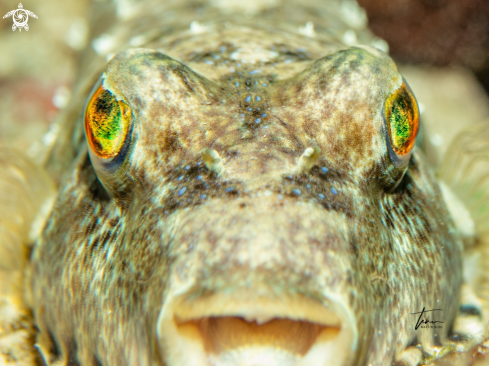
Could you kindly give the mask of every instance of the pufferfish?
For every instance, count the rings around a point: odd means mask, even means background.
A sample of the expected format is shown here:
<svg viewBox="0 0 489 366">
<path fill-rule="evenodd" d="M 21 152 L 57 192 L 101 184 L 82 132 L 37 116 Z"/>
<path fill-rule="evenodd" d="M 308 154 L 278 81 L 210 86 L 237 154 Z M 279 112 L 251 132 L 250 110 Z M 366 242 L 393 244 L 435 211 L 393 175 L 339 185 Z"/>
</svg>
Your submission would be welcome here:
<svg viewBox="0 0 489 366">
<path fill-rule="evenodd" d="M 448 353 L 451 357 L 486 340 L 484 301 L 474 294 L 475 281 L 484 292 L 485 276 L 463 277 L 463 260 L 472 250 L 484 256 L 483 234 L 474 235 L 484 218 L 486 173 L 478 163 L 487 149 L 487 127 L 470 132 L 473 149 L 462 143 L 452 149 L 457 159 L 469 160 L 464 171 L 455 173 L 446 164 L 436 177 L 423 151 L 419 107 L 415 96 L 390 56 L 373 46 L 373 37 L 368 34 L 351 45 L 338 36 L 345 25 L 335 24 L 335 10 L 322 14 L 315 31 L 310 24 L 300 29 L 289 9 L 263 11 L 251 19 L 232 12 L 220 17 L 213 6 L 200 8 L 199 23 L 185 24 L 185 18 L 166 22 L 179 6 L 149 3 L 131 18 L 108 31 L 115 44 L 85 69 L 76 97 L 63 117 L 64 126 L 47 167 L 59 185 L 54 202 L 35 242 L 26 267 L 27 298 L 37 330 L 36 346 L 46 365 L 120 366 L 129 365 L 202 366 L 320 366 L 415 365 L 432 362 Z"/>
</svg>

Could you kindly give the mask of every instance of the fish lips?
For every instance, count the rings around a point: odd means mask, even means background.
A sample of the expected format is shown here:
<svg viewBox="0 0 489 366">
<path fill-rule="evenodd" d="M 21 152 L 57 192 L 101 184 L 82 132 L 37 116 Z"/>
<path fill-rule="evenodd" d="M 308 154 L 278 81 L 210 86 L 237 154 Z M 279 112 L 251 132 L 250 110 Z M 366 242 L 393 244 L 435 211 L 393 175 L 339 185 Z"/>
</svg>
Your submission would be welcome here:
<svg viewBox="0 0 489 366">
<path fill-rule="evenodd" d="M 186 293 L 180 294 L 176 291 L 170 294 L 161 311 L 158 319 L 157 332 L 160 348 L 167 365 L 210 366 L 270 366 L 347 365 L 351 365 L 355 354 L 358 336 L 353 315 L 338 299 L 325 299 L 321 301 L 298 294 L 274 294 L 270 291 L 266 294 L 248 289 L 234 289 L 211 294 L 203 294 L 198 297 Z"/>
</svg>

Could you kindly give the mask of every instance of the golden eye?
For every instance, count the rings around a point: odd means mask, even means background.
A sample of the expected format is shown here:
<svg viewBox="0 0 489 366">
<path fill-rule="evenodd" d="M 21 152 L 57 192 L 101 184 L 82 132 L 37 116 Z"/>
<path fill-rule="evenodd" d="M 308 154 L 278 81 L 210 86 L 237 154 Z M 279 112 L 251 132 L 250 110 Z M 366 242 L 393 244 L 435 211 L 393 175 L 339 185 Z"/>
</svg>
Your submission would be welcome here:
<svg viewBox="0 0 489 366">
<path fill-rule="evenodd" d="M 396 154 L 403 156 L 409 153 L 413 149 L 419 126 L 419 113 L 417 103 L 413 94 L 404 81 L 400 88 L 387 98 L 384 111 L 390 139 L 391 145 Z"/>
<path fill-rule="evenodd" d="M 105 159 L 111 158 L 117 155 L 123 146 L 128 134 L 131 120 L 131 109 L 125 102 L 116 99 L 114 95 L 109 91 L 100 86 L 93 94 L 87 106 L 85 114 L 85 127 L 87 140 L 92 151 L 98 156 Z"/>
</svg>

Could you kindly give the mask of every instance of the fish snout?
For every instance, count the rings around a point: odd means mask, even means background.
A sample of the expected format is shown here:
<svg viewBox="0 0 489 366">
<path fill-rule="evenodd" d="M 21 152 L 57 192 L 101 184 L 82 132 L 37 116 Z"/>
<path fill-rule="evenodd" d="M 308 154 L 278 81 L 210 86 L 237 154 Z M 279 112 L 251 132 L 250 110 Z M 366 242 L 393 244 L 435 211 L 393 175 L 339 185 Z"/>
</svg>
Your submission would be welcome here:
<svg viewBox="0 0 489 366">
<path fill-rule="evenodd" d="M 354 360 L 357 343 L 357 326 L 346 284 L 349 263 L 346 242 L 342 231 L 338 216 L 310 205 L 293 202 L 278 202 L 272 198 L 259 202 L 213 203 L 200 213 L 198 209 L 179 218 L 179 229 L 172 239 L 175 250 L 168 291 L 158 318 L 157 335 L 164 362 L 169 366 L 267 366 L 351 365 Z M 276 204 L 282 204 L 282 210 L 273 209 Z M 242 210 L 243 206 L 253 206 L 250 210 Z"/>
</svg>

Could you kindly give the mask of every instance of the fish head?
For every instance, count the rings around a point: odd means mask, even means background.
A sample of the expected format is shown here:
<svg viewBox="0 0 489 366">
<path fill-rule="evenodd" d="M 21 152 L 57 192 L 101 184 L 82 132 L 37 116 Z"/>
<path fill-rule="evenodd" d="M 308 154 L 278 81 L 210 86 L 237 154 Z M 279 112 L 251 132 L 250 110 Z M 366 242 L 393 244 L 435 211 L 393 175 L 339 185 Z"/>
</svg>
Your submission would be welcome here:
<svg viewBox="0 0 489 366">
<path fill-rule="evenodd" d="M 374 362 L 389 364 L 409 345 L 418 342 L 429 351 L 446 340 L 449 325 L 454 316 L 461 279 L 460 246 L 435 179 L 422 153 L 414 145 L 420 117 L 414 96 L 392 60 L 385 53 L 365 46 L 339 50 L 315 61 L 299 73 L 285 77 L 273 73 L 273 64 L 260 70 L 237 71 L 209 79 L 155 49 L 129 49 L 113 56 L 87 104 L 85 125 L 90 161 L 81 159 L 76 185 L 87 187 L 70 202 L 88 202 L 92 215 L 80 209 L 80 221 L 98 219 L 96 231 L 105 251 L 91 277 L 101 279 L 106 296 L 97 306 L 115 311 L 107 332 L 124 338 L 127 356 L 138 360 L 147 351 L 166 365 L 357 365 Z M 423 309 L 443 308 L 444 329 L 416 329 L 415 313 Z M 129 324 L 121 334 L 121 324 Z"/>
</svg>

